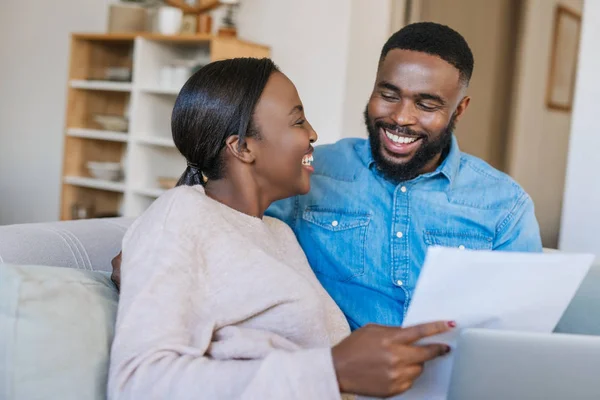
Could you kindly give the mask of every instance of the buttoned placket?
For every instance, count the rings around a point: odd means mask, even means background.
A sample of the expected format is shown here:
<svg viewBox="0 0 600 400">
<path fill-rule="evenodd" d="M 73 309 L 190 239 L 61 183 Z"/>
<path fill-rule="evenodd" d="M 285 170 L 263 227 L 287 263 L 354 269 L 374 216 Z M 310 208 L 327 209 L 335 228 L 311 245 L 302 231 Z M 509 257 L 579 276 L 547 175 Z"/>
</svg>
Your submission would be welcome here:
<svg viewBox="0 0 600 400">
<path fill-rule="evenodd" d="M 409 254 L 409 233 L 408 228 L 410 220 L 409 208 L 409 199 L 411 187 L 406 184 L 399 184 L 394 191 L 393 204 L 393 211 L 390 240 L 391 258 L 392 267 L 391 276 L 393 283 L 398 289 L 403 291 L 405 299 L 403 314 L 406 315 L 410 294 L 406 284 L 408 284 L 410 259 Z"/>
</svg>

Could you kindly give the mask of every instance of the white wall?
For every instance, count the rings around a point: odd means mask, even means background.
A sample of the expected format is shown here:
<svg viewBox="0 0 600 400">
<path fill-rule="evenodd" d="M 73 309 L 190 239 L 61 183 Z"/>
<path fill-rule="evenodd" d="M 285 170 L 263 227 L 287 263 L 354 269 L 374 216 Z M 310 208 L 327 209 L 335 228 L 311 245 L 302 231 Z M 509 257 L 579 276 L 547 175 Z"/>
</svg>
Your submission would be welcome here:
<svg viewBox="0 0 600 400">
<path fill-rule="evenodd" d="M 569 138 L 571 115 L 565 112 L 550 110 L 546 107 L 546 89 L 548 78 L 552 44 L 554 11 L 557 4 L 562 4 L 578 11 L 582 10 L 582 0 L 525 0 L 518 50 L 515 89 L 513 96 L 512 120 L 509 135 L 507 172 L 515 178 L 531 196 L 535 204 L 543 242 L 546 247 L 556 247 L 558 242 Z M 597 2 L 593 0 L 588 3 Z"/>
<path fill-rule="evenodd" d="M 411 19 L 423 21 L 433 21 L 447 25 L 459 32 L 469 44 L 474 56 L 475 66 L 468 93 L 471 98 L 471 102 L 467 111 L 457 126 L 457 135 L 461 150 L 481 158 L 501 170 L 505 165 L 505 145 L 508 127 L 508 120 L 507 116 L 510 102 L 512 73 L 514 61 L 514 45 L 516 41 L 516 33 L 518 10 L 515 1 L 499 0 L 421 0 L 412 4 L 418 5 L 416 13 Z"/>
<path fill-rule="evenodd" d="M 599 167 L 600 131 L 598 120 L 600 97 L 600 79 L 597 74 L 600 69 L 600 52 L 598 52 L 598 39 L 600 35 L 600 2 L 596 0 L 585 0 L 577 82 L 570 139 L 560 242 L 560 249 L 567 251 L 590 252 L 600 256 L 600 179 L 598 175 Z"/>
<path fill-rule="evenodd" d="M 384 44 L 390 36 L 391 24 L 392 3 L 388 0 L 350 0 L 351 8 L 348 40 L 349 46 L 346 62 L 347 69 L 346 73 L 345 90 L 343 97 L 343 119 L 340 133 L 342 137 L 366 137 L 367 133 L 363 117 L 363 113 L 374 86 L 380 53 Z"/>
<path fill-rule="evenodd" d="M 58 1 L 38 0 L 0 0 L 0 224 L 55 220 L 59 217 L 60 176 L 62 168 L 63 135 L 69 43 L 69 32 L 74 31 L 99 31 L 105 29 L 106 15 L 106 0 L 62 0 Z"/>
<path fill-rule="evenodd" d="M 347 0 L 305 0 L 301 2 L 290 0 L 244 0 L 239 11 L 239 37 L 271 46 L 272 57 L 282 70 L 296 85 L 306 110 L 307 117 L 319 135 L 319 144 L 335 142 L 341 137 L 343 118 L 343 103 L 346 81 L 346 67 L 349 44 L 350 18 L 351 2 Z"/>
</svg>

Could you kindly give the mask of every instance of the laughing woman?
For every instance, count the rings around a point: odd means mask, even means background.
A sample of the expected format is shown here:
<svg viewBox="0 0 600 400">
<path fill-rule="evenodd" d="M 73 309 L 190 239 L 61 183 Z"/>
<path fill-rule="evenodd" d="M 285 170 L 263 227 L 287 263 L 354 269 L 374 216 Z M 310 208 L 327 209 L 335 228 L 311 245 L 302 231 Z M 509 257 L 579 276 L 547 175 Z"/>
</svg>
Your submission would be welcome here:
<svg viewBox="0 0 600 400">
<path fill-rule="evenodd" d="M 343 314 L 317 281 L 292 231 L 283 222 L 263 216 L 266 209 L 276 200 L 309 192 L 313 143 L 318 137 L 305 117 L 302 104 L 293 83 L 268 59 L 236 59 L 212 63 L 197 72 L 182 89 L 172 113 L 172 131 L 175 144 L 189 164 L 176 188 L 161 196 L 131 227 L 124 238 L 120 300 L 109 375 L 109 399 L 339 399 L 341 392 L 385 396 L 405 391 L 422 371 L 423 362 L 449 351 L 444 345 L 412 346 L 419 338 L 448 330 L 448 325 L 442 322 L 406 329 L 370 325 L 351 334 Z"/>
</svg>

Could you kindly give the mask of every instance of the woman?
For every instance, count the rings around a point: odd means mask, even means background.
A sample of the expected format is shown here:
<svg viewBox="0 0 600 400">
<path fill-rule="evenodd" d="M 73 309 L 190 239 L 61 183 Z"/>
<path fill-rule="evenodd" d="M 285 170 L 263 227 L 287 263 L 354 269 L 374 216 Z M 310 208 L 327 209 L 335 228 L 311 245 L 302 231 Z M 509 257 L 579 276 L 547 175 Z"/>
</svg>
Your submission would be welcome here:
<svg viewBox="0 0 600 400">
<path fill-rule="evenodd" d="M 386 397 L 407 390 L 421 372 L 425 361 L 450 351 L 445 345 L 413 346 L 420 338 L 447 331 L 452 324 L 441 322 L 405 329 L 369 325 L 350 335 L 345 318 L 317 280 L 291 230 L 283 222 L 263 216 L 272 201 L 309 192 L 313 144 L 318 137 L 304 116 L 303 106 L 291 81 L 268 59 L 235 59 L 209 64 L 190 78 L 177 98 L 171 119 L 174 142 L 189 164 L 177 187 L 159 198 L 129 229 L 123 241 L 123 260 L 120 301 L 109 376 L 109 397 L 115 399 L 339 399 L 342 392 Z"/>
</svg>

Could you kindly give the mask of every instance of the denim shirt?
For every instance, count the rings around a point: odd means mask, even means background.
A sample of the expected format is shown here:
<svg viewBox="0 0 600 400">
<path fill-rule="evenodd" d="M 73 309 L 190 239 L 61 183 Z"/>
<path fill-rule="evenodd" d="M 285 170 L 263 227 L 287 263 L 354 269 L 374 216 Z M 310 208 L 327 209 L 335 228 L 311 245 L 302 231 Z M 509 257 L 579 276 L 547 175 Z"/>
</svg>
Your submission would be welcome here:
<svg viewBox="0 0 600 400">
<path fill-rule="evenodd" d="M 276 202 L 268 209 L 267 214 L 285 221 L 293 230 L 319 280 L 343 311 L 353 330 L 369 323 L 400 326 L 407 311 L 428 247 L 435 245 L 465 249 L 537 252 L 542 250 L 540 234 L 532 200 L 515 181 L 479 159 L 461 152 L 454 137 L 451 149 L 442 163 L 435 171 L 397 185 L 386 180 L 375 167 L 368 139 L 345 139 L 331 145 L 317 146 L 314 153 L 314 172 L 309 194 Z"/>
</svg>

